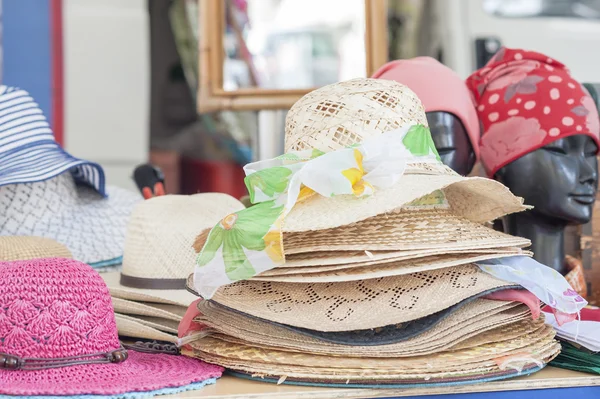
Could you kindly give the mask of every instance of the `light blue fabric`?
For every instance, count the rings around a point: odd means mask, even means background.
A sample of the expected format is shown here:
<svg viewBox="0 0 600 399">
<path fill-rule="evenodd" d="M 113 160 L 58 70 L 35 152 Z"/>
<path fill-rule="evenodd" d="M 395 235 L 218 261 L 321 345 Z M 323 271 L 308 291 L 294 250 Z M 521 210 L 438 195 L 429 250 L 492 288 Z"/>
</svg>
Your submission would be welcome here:
<svg viewBox="0 0 600 399">
<path fill-rule="evenodd" d="M 212 378 L 204 381 L 178 387 L 166 388 L 154 391 L 138 392 L 133 392 L 111 395 L 75 395 L 71 396 L 67 395 L 63 396 L 48 396 L 42 395 L 36 396 L 2 395 L 0 393 L 0 399 L 63 399 L 67 398 L 72 399 L 135 399 L 151 397 L 158 395 L 168 395 L 187 391 L 200 389 L 206 385 L 213 384 L 216 382 L 216 378 Z"/>
<path fill-rule="evenodd" d="M 123 260 L 122 256 L 108 260 L 92 263 L 88 264 L 93 268 L 100 268 L 104 267 L 121 265 Z"/>
</svg>

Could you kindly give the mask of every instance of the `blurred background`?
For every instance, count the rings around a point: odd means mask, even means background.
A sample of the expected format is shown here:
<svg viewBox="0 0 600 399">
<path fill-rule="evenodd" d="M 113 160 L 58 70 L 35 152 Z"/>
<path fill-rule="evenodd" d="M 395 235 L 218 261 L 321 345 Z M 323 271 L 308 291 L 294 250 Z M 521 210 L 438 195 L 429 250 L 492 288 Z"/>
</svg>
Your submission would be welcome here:
<svg viewBox="0 0 600 399">
<path fill-rule="evenodd" d="M 165 171 L 168 192 L 226 191 L 238 197 L 244 194 L 242 165 L 250 161 L 279 155 L 283 150 L 285 106 L 275 107 L 278 93 L 298 93 L 333 82 L 367 75 L 380 65 L 371 65 L 377 46 L 384 46 L 386 60 L 426 55 L 436 58 L 464 76 L 483 65 L 501 45 L 535 49 L 565 62 L 579 81 L 600 83 L 600 0 L 221 0 L 1 0 L 1 51 L 0 74 L 2 83 L 28 90 L 44 110 L 60 143 L 75 156 L 98 162 L 106 169 L 109 184 L 135 188 L 130 176 L 135 165 L 151 160 Z M 199 112 L 198 99 L 203 99 L 203 71 L 210 71 L 207 83 L 217 82 L 221 99 L 250 98 L 242 107 L 216 105 Z M 213 43 L 209 69 L 203 69 L 201 43 Z M 371 35 L 375 21 L 385 21 L 384 38 Z M 201 2 L 210 2 L 219 9 L 215 15 L 201 15 L 211 8 Z M 261 103 L 264 95 L 275 95 L 262 110 Z M 215 57 L 215 45 L 221 47 Z"/>
</svg>

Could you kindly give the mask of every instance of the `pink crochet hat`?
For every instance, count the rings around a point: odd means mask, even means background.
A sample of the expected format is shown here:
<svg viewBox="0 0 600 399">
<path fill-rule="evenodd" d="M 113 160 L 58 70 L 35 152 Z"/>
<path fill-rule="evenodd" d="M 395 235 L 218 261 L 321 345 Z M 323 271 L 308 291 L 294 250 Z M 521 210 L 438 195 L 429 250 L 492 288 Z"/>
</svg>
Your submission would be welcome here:
<svg viewBox="0 0 600 399">
<path fill-rule="evenodd" d="M 480 131 L 478 119 L 471 95 L 464 81 L 452 70 L 431 57 L 417 57 L 412 59 L 391 61 L 382 66 L 372 77 L 396 81 L 407 86 L 415 92 L 424 105 L 426 112 L 435 112 L 439 111 L 451 113 L 461 121 L 468 135 L 476 157 L 479 158 L 479 145 Z"/>
<path fill-rule="evenodd" d="M 163 393 L 172 393 L 198 388 L 222 375 L 223 368 L 182 356 L 139 352 L 123 349 L 118 338 L 114 313 L 108 289 L 99 274 L 89 266 L 74 260 L 54 258 L 0 263 L 0 364 L 0 395 L 48 395 L 57 396 L 106 395 L 110 396 L 126 394 L 129 399 Z"/>
</svg>

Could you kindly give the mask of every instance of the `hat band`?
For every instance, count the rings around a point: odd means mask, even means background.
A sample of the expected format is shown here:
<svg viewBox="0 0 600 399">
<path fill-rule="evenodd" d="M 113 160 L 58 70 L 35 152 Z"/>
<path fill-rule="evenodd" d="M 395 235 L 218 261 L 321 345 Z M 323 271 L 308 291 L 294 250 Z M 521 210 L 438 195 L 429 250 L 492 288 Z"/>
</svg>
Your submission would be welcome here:
<svg viewBox="0 0 600 399">
<path fill-rule="evenodd" d="M 113 351 L 59 358 L 24 358 L 4 353 L 0 353 L 0 370 L 40 370 L 65 367 L 70 366 L 90 364 L 121 363 L 128 359 L 128 354 L 125 348 L 121 347 Z"/>
<path fill-rule="evenodd" d="M 168 290 L 181 290 L 185 289 L 186 279 L 178 279 L 156 278 L 151 278 L 135 277 L 122 274 L 121 273 L 120 284 L 132 288 L 145 289 Z"/>
</svg>

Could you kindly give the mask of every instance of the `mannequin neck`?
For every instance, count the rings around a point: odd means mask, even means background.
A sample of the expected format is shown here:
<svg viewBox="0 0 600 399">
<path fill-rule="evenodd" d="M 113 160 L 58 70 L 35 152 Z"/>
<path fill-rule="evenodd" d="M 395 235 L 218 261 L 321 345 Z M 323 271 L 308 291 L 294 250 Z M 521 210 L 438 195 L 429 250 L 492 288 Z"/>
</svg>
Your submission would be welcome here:
<svg viewBox="0 0 600 399">
<path fill-rule="evenodd" d="M 565 264 L 564 235 L 566 224 L 556 220 L 536 214 L 531 211 L 527 211 L 509 215 L 504 218 L 504 231 L 509 234 L 526 238 L 532 241 L 531 249 L 534 253 L 534 259 L 543 264 L 553 268 L 564 275 L 566 272 Z"/>
</svg>

